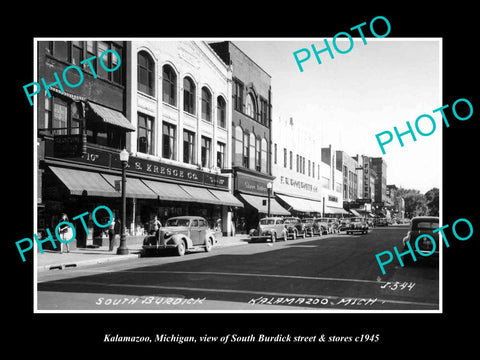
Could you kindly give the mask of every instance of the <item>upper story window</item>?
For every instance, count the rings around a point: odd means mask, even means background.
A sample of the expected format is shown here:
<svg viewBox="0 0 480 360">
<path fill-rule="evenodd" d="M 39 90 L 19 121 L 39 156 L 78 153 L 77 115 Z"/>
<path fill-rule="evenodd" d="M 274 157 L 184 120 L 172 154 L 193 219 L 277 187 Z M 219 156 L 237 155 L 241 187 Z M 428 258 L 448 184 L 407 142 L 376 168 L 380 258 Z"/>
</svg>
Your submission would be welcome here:
<svg viewBox="0 0 480 360">
<path fill-rule="evenodd" d="M 184 102 L 184 111 L 185 111 L 191 114 L 195 114 L 195 104 L 196 92 L 195 85 L 192 79 L 188 77 L 185 77 L 183 82 Z"/>
<path fill-rule="evenodd" d="M 262 98 L 260 100 L 260 122 L 264 125 L 268 126 L 268 104 L 266 100 Z"/>
<path fill-rule="evenodd" d="M 256 110 L 254 98 L 253 98 L 252 94 L 248 93 L 246 99 L 245 114 L 255 119 Z"/>
<path fill-rule="evenodd" d="M 226 103 L 223 97 L 219 96 L 218 95 L 217 102 L 217 125 L 223 128 L 226 128 Z"/>
<path fill-rule="evenodd" d="M 243 84 L 237 80 L 234 80 L 233 85 L 233 94 L 232 92 L 233 103 L 234 109 L 238 111 L 243 111 L 242 107 L 243 105 Z"/>
<path fill-rule="evenodd" d="M 170 65 L 163 65 L 163 94 L 162 96 L 163 102 L 167 103 L 175 107 L 177 103 L 176 99 L 177 83 L 177 77 L 175 72 Z"/>
<path fill-rule="evenodd" d="M 137 151 L 148 154 L 153 154 L 153 138 L 152 134 L 153 128 L 153 118 L 149 116 L 139 113 L 138 116 L 137 142 Z"/>
<path fill-rule="evenodd" d="M 163 123 L 162 136 L 163 136 L 162 141 L 163 145 L 162 152 L 162 157 L 167 159 L 176 160 L 176 126 L 165 122 Z"/>
<path fill-rule="evenodd" d="M 155 72 L 154 67 L 155 63 L 150 55 L 144 51 L 138 52 L 137 75 L 137 82 L 138 90 L 146 94 L 151 96 L 155 96 Z"/>
<path fill-rule="evenodd" d="M 47 51 L 57 59 L 77 66 L 88 73 L 94 73 L 99 78 L 105 79 L 121 85 L 123 85 L 123 72 L 121 67 L 117 68 L 121 64 L 123 56 L 123 48 L 119 43 L 102 41 L 49 41 Z M 110 51 L 101 56 L 106 50 L 114 50 L 118 55 L 118 57 Z M 81 62 L 94 56 L 94 59 L 81 64 Z M 108 69 L 117 69 L 113 71 L 108 71 L 103 68 L 105 67 Z M 99 63 L 102 62 L 104 66 Z"/>
<path fill-rule="evenodd" d="M 212 96 L 209 90 L 205 87 L 203 87 L 201 92 L 202 110 L 202 119 L 211 122 Z"/>
</svg>

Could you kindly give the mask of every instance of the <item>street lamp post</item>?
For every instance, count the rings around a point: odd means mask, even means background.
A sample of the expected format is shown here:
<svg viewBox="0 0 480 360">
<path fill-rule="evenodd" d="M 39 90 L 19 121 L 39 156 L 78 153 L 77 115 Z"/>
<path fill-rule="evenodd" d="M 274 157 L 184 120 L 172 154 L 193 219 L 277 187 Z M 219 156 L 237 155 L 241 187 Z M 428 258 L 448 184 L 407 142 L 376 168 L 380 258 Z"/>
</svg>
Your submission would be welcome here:
<svg viewBox="0 0 480 360">
<path fill-rule="evenodd" d="M 270 200 L 272 188 L 272 182 L 268 182 L 267 185 L 267 192 L 268 196 L 267 205 L 267 217 L 270 217 Z"/>
<path fill-rule="evenodd" d="M 128 162 L 129 158 L 129 154 L 127 150 L 123 149 L 120 153 L 120 159 L 122 166 L 122 182 L 121 186 L 122 208 L 121 233 L 120 240 L 120 245 L 117 250 L 117 255 L 125 255 L 129 254 L 129 249 L 127 248 L 126 241 L 125 229 L 126 221 L 126 194 L 125 190 L 126 184 L 126 169 Z"/>
</svg>

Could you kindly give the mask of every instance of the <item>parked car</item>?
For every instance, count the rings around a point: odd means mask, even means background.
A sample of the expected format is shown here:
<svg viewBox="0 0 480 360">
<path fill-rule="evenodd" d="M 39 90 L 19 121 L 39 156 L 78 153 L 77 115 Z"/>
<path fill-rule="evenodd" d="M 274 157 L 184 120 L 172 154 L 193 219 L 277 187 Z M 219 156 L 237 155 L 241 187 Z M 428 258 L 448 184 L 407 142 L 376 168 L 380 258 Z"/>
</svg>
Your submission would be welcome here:
<svg viewBox="0 0 480 360">
<path fill-rule="evenodd" d="M 388 219 L 386 218 L 376 218 L 375 221 L 375 226 L 379 227 L 380 226 L 388 226 L 389 224 Z"/>
<path fill-rule="evenodd" d="M 348 234 L 352 234 L 356 232 L 360 232 L 363 234 L 367 234 L 369 229 L 368 225 L 365 218 L 363 217 L 352 217 L 351 219 L 350 217 L 350 222 L 346 230 L 347 235 Z"/>
<path fill-rule="evenodd" d="M 411 247 L 415 251 L 420 251 L 429 255 L 427 256 L 434 256 L 438 257 L 439 251 L 439 232 L 432 232 L 439 227 L 439 217 L 425 216 L 419 216 L 411 219 L 411 224 L 406 236 L 402 240 L 403 247 L 406 251 L 408 249 L 405 243 L 409 242 Z M 416 248 L 415 243 L 418 237 L 423 234 L 429 234 L 436 242 L 434 251 L 434 245 L 428 237 L 422 237 L 418 242 Z M 416 256 L 417 260 L 423 256 Z M 407 260 L 412 258 L 405 256 Z"/>
<path fill-rule="evenodd" d="M 350 218 L 343 218 L 342 220 L 341 218 L 340 224 L 338 228 L 339 231 L 346 231 L 349 226 L 350 222 Z"/>
<path fill-rule="evenodd" d="M 324 234 L 331 234 L 334 232 L 335 228 L 335 220 L 332 218 L 316 218 L 316 220 L 317 226 L 321 229 L 321 233 Z"/>
<path fill-rule="evenodd" d="M 300 236 L 304 238 L 306 237 L 306 231 L 305 224 L 297 217 L 286 217 L 285 219 L 284 217 L 284 222 L 287 234 L 287 236 L 293 238 L 291 239 L 295 239 L 299 236 Z"/>
<path fill-rule="evenodd" d="M 196 216 L 181 216 L 169 218 L 166 222 L 165 227 L 160 228 L 158 236 L 152 235 L 144 238 L 142 249 L 142 253 L 146 254 L 152 251 L 157 252 L 170 249 L 175 251 L 178 256 L 182 256 L 188 251 L 203 249 L 208 252 L 212 250 L 212 248 L 216 242 L 215 234 L 213 230 L 209 228 L 207 221 L 204 218 Z"/>
<path fill-rule="evenodd" d="M 311 236 L 317 235 L 321 235 L 321 228 L 315 220 L 315 218 L 305 218 L 301 220 L 304 225 L 307 234 L 308 234 Z"/>
<path fill-rule="evenodd" d="M 268 217 L 260 219 L 259 224 L 257 229 L 250 230 L 249 235 L 249 243 L 257 240 L 270 240 L 273 242 L 280 238 L 287 240 L 287 235 L 286 228 L 284 223 L 284 219 L 279 217 Z"/>
</svg>

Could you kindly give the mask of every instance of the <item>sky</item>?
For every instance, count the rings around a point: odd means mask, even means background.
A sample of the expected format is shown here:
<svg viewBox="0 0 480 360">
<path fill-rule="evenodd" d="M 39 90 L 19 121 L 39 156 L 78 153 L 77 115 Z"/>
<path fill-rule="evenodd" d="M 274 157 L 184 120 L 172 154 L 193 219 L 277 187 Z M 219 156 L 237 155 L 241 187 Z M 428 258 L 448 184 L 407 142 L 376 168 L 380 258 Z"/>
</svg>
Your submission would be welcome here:
<svg viewBox="0 0 480 360">
<path fill-rule="evenodd" d="M 232 41 L 271 76 L 272 90 L 272 120 L 275 127 L 275 119 L 293 117 L 295 122 L 311 133 L 317 133 L 324 148 L 330 145 L 337 150 L 343 150 L 351 156 L 358 154 L 374 157 L 382 156 L 387 164 L 387 184 L 394 184 L 398 187 L 417 189 L 424 193 L 434 187 L 441 188 L 443 122 L 440 114 L 432 112 L 443 105 L 441 94 L 441 39 L 366 38 L 367 45 L 359 38 L 355 40 L 352 50 L 345 54 L 336 53 L 333 47 L 334 60 L 326 52 L 319 54 L 322 63 L 318 64 L 311 46 L 312 42 L 319 51 L 324 46 L 323 38 L 284 39 L 246 39 L 232 39 Z M 415 120 L 422 114 L 428 114 L 436 120 L 436 130 L 429 136 L 421 136 L 415 131 L 416 141 L 408 134 L 402 137 L 405 147 L 401 147 L 395 135 L 393 141 L 385 146 L 384 156 L 374 135 L 384 131 L 394 132 L 394 125 L 401 132 L 407 131 L 407 120 L 415 130 Z M 303 73 L 297 65 L 293 53 L 303 48 L 310 50 L 310 59 L 302 63 Z M 432 125 L 428 118 L 422 118 L 417 124 L 425 134 L 432 130 Z M 349 42 L 341 43 L 338 37 L 337 42 L 339 49 L 348 49 Z"/>
</svg>

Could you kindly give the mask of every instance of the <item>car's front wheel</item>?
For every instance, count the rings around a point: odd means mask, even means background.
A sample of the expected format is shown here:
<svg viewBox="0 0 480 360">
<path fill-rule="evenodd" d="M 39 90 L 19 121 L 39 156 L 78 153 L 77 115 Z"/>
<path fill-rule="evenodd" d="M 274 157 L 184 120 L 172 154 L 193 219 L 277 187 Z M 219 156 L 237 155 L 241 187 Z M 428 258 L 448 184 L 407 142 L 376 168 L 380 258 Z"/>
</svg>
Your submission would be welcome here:
<svg viewBox="0 0 480 360">
<path fill-rule="evenodd" d="M 206 252 L 210 252 L 211 251 L 213 247 L 212 240 L 211 238 L 207 238 L 206 241 L 205 246 L 205 250 Z"/>
<path fill-rule="evenodd" d="M 182 241 L 180 241 L 177 245 L 176 249 L 176 253 L 178 256 L 182 256 L 184 255 L 186 251 L 186 247 L 184 242 Z"/>
</svg>

